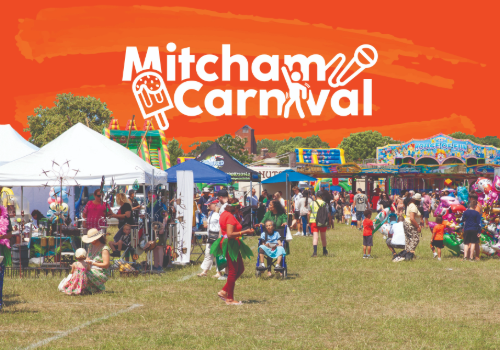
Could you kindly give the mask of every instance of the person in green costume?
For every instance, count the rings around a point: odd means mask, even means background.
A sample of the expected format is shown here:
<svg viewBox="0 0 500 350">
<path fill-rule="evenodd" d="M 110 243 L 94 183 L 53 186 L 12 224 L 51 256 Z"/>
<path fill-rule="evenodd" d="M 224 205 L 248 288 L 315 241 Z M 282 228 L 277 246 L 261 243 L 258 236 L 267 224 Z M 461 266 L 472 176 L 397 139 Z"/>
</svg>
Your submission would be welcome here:
<svg viewBox="0 0 500 350">
<path fill-rule="evenodd" d="M 234 300 L 234 288 L 236 280 L 243 274 L 244 270 L 243 258 L 249 258 L 253 256 L 251 249 L 243 242 L 242 237 L 244 235 L 253 233 L 253 229 L 242 230 L 242 226 L 237 220 L 234 215 L 238 212 L 240 204 L 236 198 L 230 198 L 224 211 L 221 215 L 219 221 L 222 236 L 213 243 L 210 252 L 211 254 L 217 257 L 223 255 L 227 260 L 227 281 L 225 286 L 218 292 L 218 296 L 229 305 L 241 305 L 242 303 Z"/>
<path fill-rule="evenodd" d="M 276 228 L 278 228 L 282 226 L 285 226 L 287 222 L 287 216 L 284 209 L 281 204 L 279 200 L 272 200 L 269 205 L 269 209 L 264 216 L 262 220 L 260 224 L 259 224 L 255 226 L 260 226 L 258 225 L 263 224 L 268 220 L 273 222 Z"/>
</svg>

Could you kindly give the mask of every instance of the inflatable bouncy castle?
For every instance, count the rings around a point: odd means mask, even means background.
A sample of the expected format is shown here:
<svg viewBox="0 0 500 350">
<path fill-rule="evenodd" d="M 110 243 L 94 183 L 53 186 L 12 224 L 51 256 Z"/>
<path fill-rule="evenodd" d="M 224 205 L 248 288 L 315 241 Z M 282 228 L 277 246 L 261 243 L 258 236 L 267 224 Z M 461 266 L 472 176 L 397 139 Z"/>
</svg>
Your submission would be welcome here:
<svg viewBox="0 0 500 350">
<path fill-rule="evenodd" d="M 334 164 L 345 164 L 344 150 L 331 148 L 332 149 L 318 149 L 300 148 L 295 149 L 297 163 L 303 164 L 307 164 L 318 165 L 326 166 Z"/>
<path fill-rule="evenodd" d="M 167 146 L 167 141 L 163 130 L 155 130 L 151 120 L 145 120 L 142 131 L 140 131 L 137 127 L 134 119 L 128 121 L 125 128 L 121 130 L 117 119 L 112 119 L 108 128 L 103 129 L 103 133 L 107 138 L 115 141 L 141 157 L 142 159 L 161 170 L 165 170 L 171 167 L 170 161 L 170 157 Z"/>
</svg>

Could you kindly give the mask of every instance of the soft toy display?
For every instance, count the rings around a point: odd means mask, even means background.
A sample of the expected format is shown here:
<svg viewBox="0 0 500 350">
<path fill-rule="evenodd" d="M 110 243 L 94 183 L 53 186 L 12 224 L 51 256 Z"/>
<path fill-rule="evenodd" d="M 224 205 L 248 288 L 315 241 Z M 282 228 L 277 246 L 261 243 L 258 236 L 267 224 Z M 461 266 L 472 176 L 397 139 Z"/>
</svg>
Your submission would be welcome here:
<svg viewBox="0 0 500 350">
<path fill-rule="evenodd" d="M 483 206 L 483 213 L 482 228 L 480 238 L 480 243 L 481 253 L 487 256 L 500 255 L 500 243 L 499 239 L 500 219 L 500 205 L 499 201 L 500 185 L 500 177 L 496 176 L 492 182 L 489 178 L 479 177 L 471 187 L 474 192 L 478 195 L 478 200 Z M 462 229 L 461 217 L 469 201 L 466 189 L 462 187 L 458 187 L 457 192 L 457 198 L 447 197 L 449 196 L 441 197 L 440 202 L 433 215 L 443 215 L 443 224 L 446 226 L 445 231 L 444 244 L 454 255 L 458 255 L 463 252 Z M 430 222 L 429 226 L 432 231 L 436 223 Z"/>
</svg>

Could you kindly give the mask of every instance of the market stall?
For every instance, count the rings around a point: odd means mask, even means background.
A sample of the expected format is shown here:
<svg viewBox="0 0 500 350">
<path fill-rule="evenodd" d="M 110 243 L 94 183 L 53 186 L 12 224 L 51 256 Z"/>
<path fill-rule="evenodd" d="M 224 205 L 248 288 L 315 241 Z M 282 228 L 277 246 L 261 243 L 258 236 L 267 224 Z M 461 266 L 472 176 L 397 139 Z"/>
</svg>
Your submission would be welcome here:
<svg viewBox="0 0 500 350">
<path fill-rule="evenodd" d="M 0 167 L 0 186 L 21 186 L 21 193 L 25 187 L 54 187 L 59 189 L 65 184 L 71 192 L 71 186 L 81 185 L 88 186 L 100 186 L 104 178 L 109 183 L 112 179 L 116 185 L 131 185 L 135 183 L 144 186 L 154 186 L 167 183 L 167 174 L 155 168 L 124 147 L 87 127 L 82 124 L 78 123 L 48 144 L 37 151 Z"/>
</svg>

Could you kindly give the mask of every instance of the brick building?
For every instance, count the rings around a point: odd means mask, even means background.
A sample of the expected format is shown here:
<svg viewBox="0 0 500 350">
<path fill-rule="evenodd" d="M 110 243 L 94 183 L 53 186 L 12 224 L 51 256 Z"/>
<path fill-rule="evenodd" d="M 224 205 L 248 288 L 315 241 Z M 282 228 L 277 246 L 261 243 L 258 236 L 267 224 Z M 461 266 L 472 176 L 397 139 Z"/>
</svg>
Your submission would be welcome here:
<svg viewBox="0 0 500 350">
<path fill-rule="evenodd" d="M 253 129 L 247 125 L 246 125 L 235 132 L 235 137 L 237 136 L 245 139 L 246 143 L 244 148 L 251 154 L 257 154 L 257 146 L 254 134 L 254 129 Z"/>
</svg>

